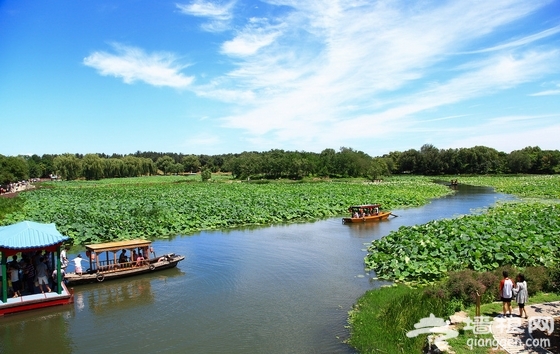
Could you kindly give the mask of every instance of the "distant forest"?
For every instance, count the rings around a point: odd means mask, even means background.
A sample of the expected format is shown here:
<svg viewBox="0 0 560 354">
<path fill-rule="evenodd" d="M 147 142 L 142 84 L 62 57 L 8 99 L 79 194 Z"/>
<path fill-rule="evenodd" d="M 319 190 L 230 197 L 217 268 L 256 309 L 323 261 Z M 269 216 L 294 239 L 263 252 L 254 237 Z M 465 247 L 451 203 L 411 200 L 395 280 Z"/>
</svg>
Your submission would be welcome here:
<svg viewBox="0 0 560 354">
<path fill-rule="evenodd" d="M 64 180 L 74 180 L 78 179 L 95 180 L 106 178 L 131 177 L 160 174 L 166 175 L 202 172 L 203 177 L 218 172 L 231 173 L 235 179 L 277 179 L 281 178 L 300 179 L 307 177 L 349 178 L 356 177 L 374 180 L 394 174 L 409 174 L 434 176 L 468 174 L 472 175 L 489 174 L 560 174 L 560 150 L 542 150 L 538 147 L 528 147 L 508 153 L 500 152 L 492 148 L 482 146 L 454 149 L 439 149 L 427 143 L 418 150 L 412 149 L 402 152 L 394 151 L 379 157 L 373 157 L 363 152 L 342 146 L 338 151 L 328 148 L 319 153 L 299 151 L 272 150 L 264 152 L 246 152 L 235 154 L 203 155 L 151 152 L 139 152 L 127 155 L 87 154 L 76 154 L 17 156 L 0 156 L 0 183 L 4 184 L 18 181 L 55 176 Z"/>
</svg>

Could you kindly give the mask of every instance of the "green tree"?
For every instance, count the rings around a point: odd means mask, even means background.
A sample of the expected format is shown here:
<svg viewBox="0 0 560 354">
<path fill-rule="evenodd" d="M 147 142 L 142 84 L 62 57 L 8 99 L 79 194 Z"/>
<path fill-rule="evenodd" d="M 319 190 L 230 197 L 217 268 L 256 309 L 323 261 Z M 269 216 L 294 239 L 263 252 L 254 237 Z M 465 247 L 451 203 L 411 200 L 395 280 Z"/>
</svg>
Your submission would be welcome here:
<svg viewBox="0 0 560 354">
<path fill-rule="evenodd" d="M 319 175 L 324 176 L 334 176 L 336 172 L 336 151 L 330 148 L 329 149 L 325 149 L 320 153 L 318 165 L 318 171 Z"/>
<path fill-rule="evenodd" d="M 5 184 L 29 179 L 29 166 L 27 162 L 24 158 L 20 156 L 16 157 L 0 155 L 0 183 Z"/>
<path fill-rule="evenodd" d="M 508 157 L 508 165 L 510 172 L 515 173 L 529 173 L 532 167 L 531 162 L 531 156 L 525 151 L 521 150 L 517 150 L 511 152 Z"/>
<path fill-rule="evenodd" d="M 387 165 L 386 158 L 373 158 L 368 169 L 368 178 L 372 181 L 378 180 L 379 179 L 383 176 L 388 176 L 390 172 L 389 173 L 389 169 Z"/>
<path fill-rule="evenodd" d="M 440 153 L 439 149 L 434 146 L 430 144 L 426 144 L 421 147 L 420 152 L 420 169 L 419 173 L 427 175 L 437 175 L 442 173 L 443 168 L 443 164 L 441 160 Z"/>
<path fill-rule="evenodd" d="M 103 160 L 104 164 L 104 176 L 108 178 L 116 178 L 123 177 L 123 173 L 124 165 L 123 160 L 119 158 L 108 158 Z"/>
<path fill-rule="evenodd" d="M 159 170 L 161 170 L 164 174 L 165 175 L 170 172 L 170 171 L 175 163 L 174 159 L 172 157 L 165 155 L 166 156 L 159 157 L 156 162 L 156 166 L 157 166 Z"/>
<path fill-rule="evenodd" d="M 201 166 L 201 163 L 199 159 L 196 155 L 191 154 L 191 155 L 184 156 L 182 159 L 182 163 L 184 167 L 184 171 L 186 172 L 195 173 L 199 171 Z"/>
<path fill-rule="evenodd" d="M 58 156 L 53 159 L 53 166 L 57 175 L 59 175 L 62 179 L 67 180 L 73 180 L 77 179 L 82 176 L 82 167 L 81 160 L 73 154 L 66 153 Z"/>
<path fill-rule="evenodd" d="M 82 158 L 83 176 L 88 180 L 98 180 L 104 177 L 105 164 L 103 159 L 96 154 L 87 154 Z"/>
<path fill-rule="evenodd" d="M 416 174 L 421 172 L 418 171 L 421 171 L 420 164 L 421 157 L 420 152 L 414 149 L 410 149 L 400 154 L 398 162 L 399 168 L 399 172 L 404 173 L 411 173 Z"/>
</svg>

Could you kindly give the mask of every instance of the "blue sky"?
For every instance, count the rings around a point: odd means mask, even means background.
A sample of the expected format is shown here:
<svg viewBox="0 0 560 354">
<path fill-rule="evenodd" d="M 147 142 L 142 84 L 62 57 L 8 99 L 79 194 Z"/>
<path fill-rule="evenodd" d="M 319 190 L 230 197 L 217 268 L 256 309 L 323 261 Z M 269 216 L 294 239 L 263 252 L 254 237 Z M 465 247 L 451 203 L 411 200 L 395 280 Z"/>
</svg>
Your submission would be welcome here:
<svg viewBox="0 0 560 354">
<path fill-rule="evenodd" d="M 0 120 L 2 127 L 0 154 L 127 153 L 150 151 L 208 155 L 277 149 L 319 152 L 327 148 L 351 147 L 377 157 L 391 151 L 404 151 L 430 144 L 442 149 L 483 145 L 507 152 L 530 146 L 560 150 L 560 1 L 522 0 L 464 1 L 424 0 L 337 1 L 317 0 L 224 1 L 66 0 L 54 1 L 0 0 Z"/>
</svg>

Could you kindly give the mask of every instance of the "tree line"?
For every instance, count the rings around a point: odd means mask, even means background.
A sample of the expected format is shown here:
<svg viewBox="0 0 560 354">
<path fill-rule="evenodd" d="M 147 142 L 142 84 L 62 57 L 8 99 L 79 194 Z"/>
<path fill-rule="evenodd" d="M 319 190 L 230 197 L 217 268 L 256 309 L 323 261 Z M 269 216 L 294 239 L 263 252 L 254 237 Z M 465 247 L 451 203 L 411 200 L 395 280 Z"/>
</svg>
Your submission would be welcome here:
<svg viewBox="0 0 560 354">
<path fill-rule="evenodd" d="M 341 178 L 362 177 L 374 180 L 389 175 L 406 173 L 431 176 L 469 174 L 560 174 L 560 150 L 542 150 L 538 147 L 528 147 L 508 153 L 500 152 L 495 149 L 483 146 L 454 149 L 439 149 L 427 143 L 418 150 L 412 149 L 402 152 L 395 151 L 381 156 L 373 157 L 363 152 L 347 147 L 341 147 L 338 151 L 328 148 L 319 153 L 299 151 L 288 151 L 277 149 L 264 152 L 244 152 L 236 154 L 204 155 L 150 152 L 139 152 L 127 155 L 85 154 L 76 154 L 17 156 L 0 156 L 0 183 L 4 184 L 32 178 L 48 178 L 55 175 L 65 180 L 85 179 L 94 180 L 105 178 L 132 177 L 160 174 L 202 173 L 208 178 L 211 172 L 230 172 L 234 178 L 241 179 L 253 178 L 276 179 L 282 178 L 299 179 L 312 176 L 319 177 Z"/>
</svg>

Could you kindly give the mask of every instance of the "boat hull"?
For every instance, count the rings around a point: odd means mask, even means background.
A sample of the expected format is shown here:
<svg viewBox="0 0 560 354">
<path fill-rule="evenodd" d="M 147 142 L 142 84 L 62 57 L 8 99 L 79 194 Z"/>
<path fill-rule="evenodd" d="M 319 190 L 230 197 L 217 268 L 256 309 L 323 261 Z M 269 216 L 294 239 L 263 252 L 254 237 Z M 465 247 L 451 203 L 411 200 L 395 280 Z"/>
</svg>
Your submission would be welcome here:
<svg viewBox="0 0 560 354">
<path fill-rule="evenodd" d="M 31 310 L 50 307 L 54 306 L 72 304 L 74 301 L 73 289 L 69 289 L 62 283 L 62 291 L 60 295 L 55 292 L 34 294 L 28 295 L 24 295 L 17 298 L 10 298 L 7 303 L 0 303 L 0 317 L 6 315 L 18 313 Z"/>
<path fill-rule="evenodd" d="M 380 212 L 379 214 L 375 215 L 366 216 L 359 218 L 346 217 L 342 219 L 343 224 L 344 223 L 360 223 L 378 221 L 384 220 L 388 219 L 391 214 L 391 212 Z"/>
<path fill-rule="evenodd" d="M 171 268 L 176 267 L 179 262 L 185 259 L 185 257 L 180 255 L 170 254 L 151 259 L 148 264 L 135 267 L 120 269 L 84 273 L 81 275 L 73 273 L 69 273 L 64 276 L 68 285 L 76 285 L 94 283 L 117 279 L 143 274 L 150 273 Z"/>
</svg>

